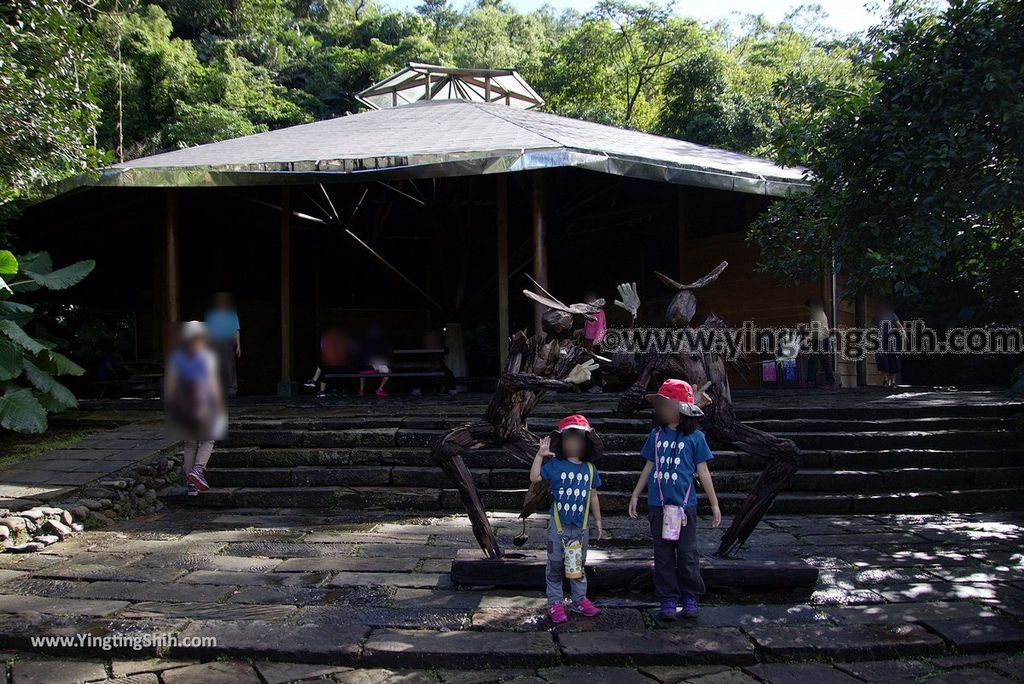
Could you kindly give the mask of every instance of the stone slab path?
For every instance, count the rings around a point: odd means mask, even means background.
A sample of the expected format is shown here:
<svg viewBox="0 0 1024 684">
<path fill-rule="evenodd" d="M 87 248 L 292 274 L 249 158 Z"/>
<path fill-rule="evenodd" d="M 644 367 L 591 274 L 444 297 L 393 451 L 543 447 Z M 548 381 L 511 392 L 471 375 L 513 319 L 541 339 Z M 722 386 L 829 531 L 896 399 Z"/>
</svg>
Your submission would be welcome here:
<svg viewBox="0 0 1024 684">
<path fill-rule="evenodd" d="M 462 517 L 420 518 L 395 514 L 298 509 L 214 511 L 166 510 L 103 530 L 89 531 L 35 555 L 0 555 L 0 649 L 7 649 L 0 683 L 96 681 L 111 677 L 133 682 L 279 682 L 326 678 L 342 682 L 481 682 L 485 681 L 730 682 L 877 681 L 921 678 L 941 682 L 1020 682 L 1024 663 L 1024 559 L 1020 554 L 1024 513 L 850 516 L 770 516 L 756 534 L 749 553 L 792 552 L 822 569 L 817 588 L 799 596 L 708 595 L 698 620 L 663 624 L 653 616 L 653 596 L 627 592 L 592 596 L 604 612 L 595 620 L 578 617 L 555 629 L 544 617 L 542 591 L 462 590 L 451 586 L 448 570 L 457 549 L 472 547 L 472 534 Z M 611 515 L 605 524 L 609 537 L 594 547 L 642 549 L 647 542 L 646 523 Z M 506 546 L 520 529 L 513 515 L 495 515 L 497 529 Z M 542 548 L 544 519 L 532 520 L 529 548 Z M 89 634 L 88 643 L 33 642 L 33 637 L 77 637 Z M 710 552 L 718 535 L 706 533 L 701 544 Z"/>
<path fill-rule="evenodd" d="M 178 440 L 171 436 L 159 420 L 145 424 L 124 426 L 113 429 L 103 429 L 89 435 L 73 446 L 51 452 L 0 469 L 0 508 L 22 510 L 43 504 L 59 501 L 91 483 L 106 479 L 112 474 L 147 459 L 175 444 Z M 89 421 L 80 421 L 84 427 Z"/>
</svg>

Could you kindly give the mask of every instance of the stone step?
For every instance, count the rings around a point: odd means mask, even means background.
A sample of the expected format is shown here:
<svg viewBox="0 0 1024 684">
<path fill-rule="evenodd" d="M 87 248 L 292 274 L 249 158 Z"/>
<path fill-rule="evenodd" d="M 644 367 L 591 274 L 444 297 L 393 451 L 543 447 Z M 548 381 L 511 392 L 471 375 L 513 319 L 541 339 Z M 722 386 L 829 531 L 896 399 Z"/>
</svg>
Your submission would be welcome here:
<svg viewBox="0 0 1024 684">
<path fill-rule="evenodd" d="M 416 487 L 217 487 L 196 497 L 186 497 L 182 487 L 160 494 L 165 501 L 177 505 L 219 508 L 324 508 L 359 511 L 463 511 L 457 490 Z M 831 514 L 908 513 L 942 511 L 949 512 L 972 512 L 1020 507 L 1020 487 L 1001 488 L 879 493 L 820 493 L 784 492 L 775 501 L 771 511 L 784 514 L 813 513 Z M 516 512 L 521 508 L 526 489 L 503 490 L 487 489 L 479 493 L 487 510 Z M 607 492 L 601 498 L 603 512 L 620 514 L 626 510 L 629 498 L 625 493 Z M 741 492 L 723 492 L 718 496 L 724 513 L 734 513 L 747 495 Z M 698 506 L 706 514 L 707 502 L 702 496 Z"/>
<path fill-rule="evenodd" d="M 428 466 L 432 463 L 429 449 L 422 447 L 305 448 L 301 447 L 270 448 L 217 446 L 212 463 L 219 468 L 261 468 L 314 466 L 322 468 L 373 466 Z M 923 449 L 902 448 L 887 450 L 806 450 L 802 452 L 802 465 L 806 468 L 837 469 L 922 468 L 967 468 L 1006 467 L 1024 464 L 1024 449 Z M 464 459 L 471 468 L 517 467 L 526 465 L 500 449 L 482 449 L 465 454 Z M 719 469 L 762 470 L 766 462 L 762 458 L 736 451 L 716 449 L 714 468 Z M 638 450 L 624 451 L 606 451 L 598 465 L 603 470 L 623 470 L 634 468 L 639 461 Z"/>
<path fill-rule="evenodd" d="M 901 492 L 923 490 L 987 489 L 994 487 L 1024 486 L 1024 466 L 983 469 L 917 468 L 874 470 L 837 470 L 803 469 L 793 476 L 786 490 L 796 492 Z M 207 478 L 213 487 L 285 487 L 374 486 L 444 488 L 452 486 L 450 480 L 439 468 L 410 466 L 356 466 L 325 468 L 303 466 L 283 468 L 208 468 Z M 524 466 L 520 468 L 471 469 L 479 489 L 514 489 L 524 487 L 528 479 L 528 470 Z M 761 473 L 753 470 L 741 471 L 716 469 L 713 473 L 717 492 L 748 492 Z M 602 472 L 603 492 L 629 493 L 635 484 L 639 468 L 630 470 Z"/>
<path fill-rule="evenodd" d="M 811 432 L 851 431 L 963 429 L 1008 428 L 1013 427 L 1013 417 L 997 415 L 955 415 L 951 416 L 919 415 L 896 416 L 880 413 L 869 417 L 852 417 L 844 414 L 826 417 L 810 417 L 802 413 L 773 418 L 751 417 L 745 421 L 752 426 L 766 431 Z M 363 429 L 447 430 L 479 419 L 479 414 L 454 415 L 449 414 L 442 417 L 407 417 L 375 416 L 347 417 L 301 417 L 277 419 L 249 418 L 234 421 L 231 428 L 236 431 L 266 430 L 333 431 Z M 621 417 L 592 417 L 590 423 L 598 430 L 612 432 L 621 431 L 647 433 L 651 425 L 650 416 L 622 418 Z M 531 429 L 542 432 L 554 429 L 561 417 L 549 416 L 535 416 L 529 421 Z"/>
<path fill-rule="evenodd" d="M 933 429 L 929 430 L 892 430 L 837 432 L 794 432 L 776 431 L 775 435 L 792 439 L 801 449 L 814 449 L 973 448 L 1018 447 L 1021 442 L 1021 434 L 1015 430 L 993 429 L 982 430 L 960 429 Z M 305 447 L 324 448 L 347 447 L 430 447 L 445 434 L 445 430 L 425 430 L 388 427 L 336 430 L 254 429 L 233 430 L 222 444 L 229 447 L 255 446 L 264 447 Z M 647 432 L 604 432 L 601 437 L 609 450 L 639 450 L 647 438 Z"/>
</svg>

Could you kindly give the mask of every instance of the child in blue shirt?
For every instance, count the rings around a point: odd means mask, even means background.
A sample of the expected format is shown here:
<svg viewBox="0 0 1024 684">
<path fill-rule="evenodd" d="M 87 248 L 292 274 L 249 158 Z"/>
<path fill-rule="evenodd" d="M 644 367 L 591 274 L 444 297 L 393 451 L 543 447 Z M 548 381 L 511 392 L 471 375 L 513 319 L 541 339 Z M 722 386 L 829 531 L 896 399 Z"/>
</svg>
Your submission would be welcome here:
<svg viewBox="0 0 1024 684">
<path fill-rule="evenodd" d="M 696 617 L 698 613 L 698 598 L 706 591 L 700 572 L 696 536 L 696 493 L 693 486 L 695 474 L 709 499 L 712 509 L 712 528 L 721 524 L 721 513 L 707 462 L 714 459 L 703 433 L 697 429 L 698 419 L 704 413 L 694 402 L 693 390 L 686 381 L 671 379 L 663 383 L 657 394 L 647 395 L 648 401 L 654 405 L 657 426 L 652 430 L 641 451 L 646 462 L 630 499 L 628 513 L 631 518 L 636 518 L 638 498 L 646 486 L 648 490 L 648 505 L 655 560 L 655 591 L 660 603 L 660 618 L 674 621 L 677 616 L 677 602 L 682 599 L 684 617 Z M 685 515 L 678 540 L 667 540 L 662 537 L 663 508 L 666 503 L 682 507 Z"/>
<path fill-rule="evenodd" d="M 542 438 L 531 468 L 531 482 L 548 481 L 553 502 L 548 532 L 546 582 L 549 616 L 555 624 L 567 622 L 564 600 L 564 586 L 565 572 L 563 544 L 577 542 L 581 545 L 582 559 L 581 566 L 585 566 L 590 521 L 596 526 L 598 541 L 603 535 L 601 511 L 597 489 L 601 486 L 601 477 L 591 461 L 603 451 L 603 443 L 583 415 L 571 415 L 561 421 L 557 430 L 549 437 Z M 587 597 L 587 583 L 585 572 L 579 579 L 570 579 L 572 596 L 571 611 L 590 617 L 598 615 L 599 611 Z M 545 456 L 553 456 L 545 462 Z"/>
</svg>

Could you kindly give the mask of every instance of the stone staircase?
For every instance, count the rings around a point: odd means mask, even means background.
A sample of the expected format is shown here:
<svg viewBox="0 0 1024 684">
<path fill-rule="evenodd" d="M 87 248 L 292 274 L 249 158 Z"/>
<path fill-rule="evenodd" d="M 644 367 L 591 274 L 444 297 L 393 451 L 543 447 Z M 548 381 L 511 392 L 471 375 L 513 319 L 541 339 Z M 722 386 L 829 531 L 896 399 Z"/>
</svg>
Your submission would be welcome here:
<svg viewBox="0 0 1024 684">
<path fill-rule="evenodd" d="M 803 466 L 772 508 L 778 513 L 868 513 L 974 511 L 1021 507 L 1024 484 L 1024 438 L 1019 428 L 1024 405 L 995 398 L 932 392 L 916 400 L 899 401 L 873 390 L 852 390 L 836 393 L 736 393 L 739 416 L 752 425 L 793 439 L 804 452 Z M 230 438 L 216 449 L 208 474 L 212 490 L 187 503 L 211 507 L 266 508 L 306 507 L 375 510 L 462 511 L 458 495 L 444 474 L 430 462 L 429 446 L 449 428 L 477 419 L 487 399 L 482 394 L 457 397 L 375 400 L 314 407 L 289 407 L 267 414 L 243 409 L 233 421 Z M 549 398 L 529 423 L 538 434 L 550 430 L 564 413 L 576 410 L 586 413 L 605 440 L 606 453 L 598 465 L 603 475 L 602 506 L 606 512 L 623 512 L 642 461 L 637 454 L 651 424 L 646 417 L 624 418 L 613 416 L 614 396 L 561 396 Z M 528 482 L 527 465 L 515 461 L 499 450 L 480 450 L 466 456 L 488 510 L 518 511 Z M 736 510 L 764 466 L 764 460 L 712 445 L 716 456 L 711 468 L 725 513 Z M 184 501 L 179 491 L 164 497 Z"/>
</svg>

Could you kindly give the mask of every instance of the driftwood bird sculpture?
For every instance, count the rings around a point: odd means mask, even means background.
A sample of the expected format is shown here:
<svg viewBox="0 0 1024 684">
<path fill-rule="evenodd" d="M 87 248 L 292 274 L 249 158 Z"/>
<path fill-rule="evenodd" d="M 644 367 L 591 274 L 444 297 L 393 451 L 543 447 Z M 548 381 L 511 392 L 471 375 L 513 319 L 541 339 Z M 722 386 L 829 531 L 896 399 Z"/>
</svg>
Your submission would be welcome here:
<svg viewBox="0 0 1024 684">
<path fill-rule="evenodd" d="M 573 391 L 590 382 L 590 373 L 599 366 L 593 354 L 572 341 L 573 316 L 589 317 L 605 305 L 602 299 L 590 304 L 564 304 L 531 279 L 538 292 L 523 290 L 524 295 L 548 307 L 543 314 L 541 333 L 530 336 L 521 330 L 510 337 L 508 361 L 481 421 L 467 424 L 449 431 L 433 445 L 432 456 L 456 486 L 469 517 L 474 535 L 485 554 L 491 558 L 501 557 L 502 552 L 487 516 L 471 473 L 465 462 L 464 455 L 478 449 L 499 448 L 527 466 L 531 463 L 540 441 L 526 426 L 528 416 L 549 392 Z M 548 502 L 548 482 L 534 483 L 528 491 L 520 517 L 524 519 Z"/>
<path fill-rule="evenodd" d="M 800 464 L 800 451 L 792 441 L 748 426 L 737 419 L 733 406 L 724 354 L 695 350 L 674 352 L 662 350 L 649 350 L 637 362 L 635 382 L 619 397 L 618 412 L 629 413 L 648 407 L 643 396 L 667 378 L 684 379 L 696 388 L 707 385 L 705 392 L 710 398 L 710 404 L 704 408 L 703 430 L 712 440 L 768 460 L 767 465 L 735 516 L 731 525 L 724 533 L 716 555 L 728 555 L 744 544 Z M 662 274 L 656 273 L 661 282 L 678 291 L 667 308 L 667 322 L 673 327 L 681 330 L 690 327 L 697 306 L 695 291 L 714 282 L 729 264 L 723 261 L 717 268 L 695 282 L 684 285 Z M 712 313 L 694 330 L 727 329 L 726 322 Z"/>
</svg>

